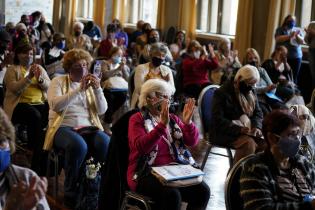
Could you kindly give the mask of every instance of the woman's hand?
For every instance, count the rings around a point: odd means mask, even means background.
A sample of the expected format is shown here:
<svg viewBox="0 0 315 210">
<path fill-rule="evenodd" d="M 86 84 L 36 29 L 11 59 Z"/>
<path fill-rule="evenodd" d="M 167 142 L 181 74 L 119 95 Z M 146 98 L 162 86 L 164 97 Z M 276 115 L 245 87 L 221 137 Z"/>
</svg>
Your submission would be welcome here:
<svg viewBox="0 0 315 210">
<path fill-rule="evenodd" d="M 7 198 L 7 203 L 6 201 L 5 209 L 11 210 L 12 209 L 17 209 L 30 210 L 37 206 L 38 202 L 45 196 L 47 189 L 47 179 L 45 178 L 34 177 L 36 176 L 32 177 L 31 179 L 29 187 L 24 181 L 20 181 L 18 184 L 13 186 Z"/>
<path fill-rule="evenodd" d="M 195 99 L 193 98 L 188 98 L 188 99 L 184 107 L 183 114 L 183 123 L 186 124 L 190 124 L 191 122 L 192 117 L 195 107 Z"/>
<path fill-rule="evenodd" d="M 100 79 L 94 75 L 93 74 L 89 74 L 86 76 L 87 86 L 92 86 L 93 89 L 98 89 L 100 86 Z"/>
<path fill-rule="evenodd" d="M 41 72 L 39 65 L 35 64 L 32 64 L 30 67 L 29 71 L 28 78 L 31 79 L 34 77 L 38 80 L 40 78 Z"/>
<path fill-rule="evenodd" d="M 260 137 L 262 136 L 262 133 L 260 129 L 256 128 L 252 128 L 251 131 L 251 133 L 253 136 Z"/>
<path fill-rule="evenodd" d="M 169 101 L 167 100 L 163 100 L 161 104 L 160 122 L 166 126 L 168 125 L 169 121 Z"/>
</svg>

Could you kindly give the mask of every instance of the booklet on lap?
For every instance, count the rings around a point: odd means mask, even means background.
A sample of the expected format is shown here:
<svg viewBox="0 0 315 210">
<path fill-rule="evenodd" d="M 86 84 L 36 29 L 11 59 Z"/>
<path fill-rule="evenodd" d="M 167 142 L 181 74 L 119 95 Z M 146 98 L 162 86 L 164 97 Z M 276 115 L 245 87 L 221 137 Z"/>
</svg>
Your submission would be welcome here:
<svg viewBox="0 0 315 210">
<path fill-rule="evenodd" d="M 163 179 L 168 182 L 171 181 L 187 179 L 193 178 L 204 175 L 205 173 L 199 169 L 195 168 L 190 165 L 165 165 L 167 166 L 152 167 L 153 172 L 157 175 L 158 175 Z"/>
</svg>

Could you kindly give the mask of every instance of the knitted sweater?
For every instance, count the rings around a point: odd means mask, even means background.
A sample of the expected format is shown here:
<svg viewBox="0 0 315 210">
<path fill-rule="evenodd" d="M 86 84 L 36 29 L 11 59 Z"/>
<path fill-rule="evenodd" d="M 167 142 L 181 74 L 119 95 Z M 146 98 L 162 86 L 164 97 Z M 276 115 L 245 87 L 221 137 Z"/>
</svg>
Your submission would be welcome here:
<svg viewBox="0 0 315 210">
<path fill-rule="evenodd" d="M 270 151 L 265 151 L 264 153 L 258 154 L 252 159 L 245 163 L 240 180 L 240 193 L 244 203 L 244 210 L 254 210 L 258 209 L 263 210 L 271 210 L 275 209 L 280 210 L 311 210 L 312 208 L 310 202 L 304 202 L 303 197 L 307 194 L 314 194 L 315 176 L 315 169 L 313 165 L 309 163 L 307 159 L 303 156 L 297 155 L 294 158 L 290 159 L 291 167 L 289 171 L 289 176 L 284 176 L 277 166 Z M 291 177 L 294 174 L 295 179 L 287 177 Z"/>
</svg>

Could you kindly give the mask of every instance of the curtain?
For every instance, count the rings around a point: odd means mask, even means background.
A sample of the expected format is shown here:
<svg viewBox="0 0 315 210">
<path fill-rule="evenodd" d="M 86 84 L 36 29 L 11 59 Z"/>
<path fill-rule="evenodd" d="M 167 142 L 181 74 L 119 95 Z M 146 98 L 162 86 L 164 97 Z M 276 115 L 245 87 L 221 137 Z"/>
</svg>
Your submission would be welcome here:
<svg viewBox="0 0 315 210">
<path fill-rule="evenodd" d="M 252 21 L 254 6 L 254 1 L 252 0 L 239 0 L 238 10 L 237 21 L 236 29 L 235 42 L 234 49 L 238 50 L 240 60 L 242 60 L 245 55 L 246 51 L 247 48 L 251 47 L 252 39 L 252 33 L 253 21 Z"/>
<path fill-rule="evenodd" d="M 125 15 L 128 10 L 127 5 L 128 7 L 127 0 L 113 0 L 113 12 L 112 19 L 118 19 L 121 23 L 122 25 L 125 22 L 126 18 L 126 16 Z"/>
<path fill-rule="evenodd" d="M 61 4 L 61 0 L 54 0 L 53 7 L 53 21 L 52 23 L 55 29 L 55 30 L 60 31 L 62 30 L 60 30 L 60 26 L 59 22 L 60 24 L 61 14 L 61 10 L 62 6 Z"/>
<path fill-rule="evenodd" d="M 274 49 L 275 45 L 275 40 L 274 36 L 276 28 L 280 26 L 282 23 L 285 17 L 290 14 L 294 14 L 296 2 L 296 0 L 271 0 L 270 3 L 269 8 L 268 21 L 266 33 L 266 39 L 264 53 L 263 58 L 265 59 L 269 58 Z"/>
<path fill-rule="evenodd" d="M 166 11 L 165 13 L 166 0 L 158 0 L 158 11 L 157 16 L 158 14 L 157 20 L 157 24 L 156 26 L 157 28 L 162 30 L 165 29 L 165 21 Z"/>
<path fill-rule="evenodd" d="M 106 1 L 104 0 L 94 0 L 93 17 L 94 22 L 100 27 L 102 32 L 105 26 L 105 15 Z"/>
<path fill-rule="evenodd" d="M 178 22 L 179 30 L 185 30 L 186 32 L 186 37 L 190 37 L 191 39 L 195 39 L 196 33 L 196 22 L 197 4 L 197 0 L 180 0 L 179 7 L 179 11 Z"/>
<path fill-rule="evenodd" d="M 67 16 L 66 15 L 65 26 L 65 32 L 64 32 L 66 37 L 71 35 L 73 30 L 73 23 L 75 22 L 76 18 L 76 12 L 77 0 L 73 0 L 71 1 L 66 1 L 66 14 L 71 14 Z"/>
</svg>

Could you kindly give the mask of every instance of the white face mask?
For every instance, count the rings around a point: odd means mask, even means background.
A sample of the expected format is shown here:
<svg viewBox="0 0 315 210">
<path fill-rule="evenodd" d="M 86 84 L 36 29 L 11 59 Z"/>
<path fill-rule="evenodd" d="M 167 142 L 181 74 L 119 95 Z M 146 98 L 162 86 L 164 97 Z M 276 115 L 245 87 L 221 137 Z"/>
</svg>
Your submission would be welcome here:
<svg viewBox="0 0 315 210">
<path fill-rule="evenodd" d="M 200 57 L 201 52 L 199 51 L 195 51 L 193 54 L 196 59 L 199 59 Z"/>
</svg>

